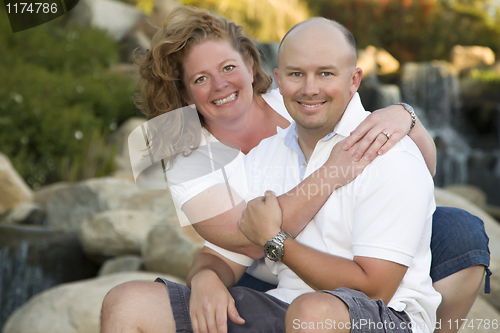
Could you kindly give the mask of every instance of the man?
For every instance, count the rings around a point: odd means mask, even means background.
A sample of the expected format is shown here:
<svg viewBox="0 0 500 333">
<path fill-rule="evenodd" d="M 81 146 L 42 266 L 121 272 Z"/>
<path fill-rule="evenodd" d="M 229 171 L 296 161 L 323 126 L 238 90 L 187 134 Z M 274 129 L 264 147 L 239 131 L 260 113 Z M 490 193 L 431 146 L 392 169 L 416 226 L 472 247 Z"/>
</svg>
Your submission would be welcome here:
<svg viewBox="0 0 500 333">
<path fill-rule="evenodd" d="M 413 324 L 413 332 L 431 332 L 434 328 L 436 310 L 441 297 L 433 288 L 429 277 L 431 217 L 434 207 L 432 180 L 419 151 L 410 139 L 404 139 L 385 155 L 378 158 L 354 181 L 335 192 L 305 229 L 294 239 L 281 232 L 281 211 L 274 195 L 266 190 L 271 189 L 280 194 L 293 187 L 322 164 L 335 144 L 349 134 L 366 116 L 356 92 L 363 74 L 357 67 L 353 37 L 346 29 L 334 22 L 317 18 L 299 24 L 286 35 L 279 50 L 276 78 L 287 109 L 296 123 L 277 135 L 265 140 L 245 157 L 247 189 L 246 199 L 258 198 L 250 202 L 246 214 L 254 216 L 240 220 L 240 229 L 255 244 L 266 244 L 267 265 L 278 278 L 279 287 L 264 294 L 242 287 L 230 288 L 244 273 L 246 266 L 233 262 L 213 249 L 204 248 L 190 271 L 188 282 L 192 289 L 167 281 L 169 299 L 157 295 L 152 322 L 140 329 L 146 331 L 161 327 L 168 332 L 193 330 L 197 332 L 252 332 L 309 331 L 347 331 L 371 330 L 408 331 Z M 270 176 L 262 171 L 282 170 Z M 327 292 L 312 292 L 315 290 L 331 290 Z M 266 192 L 265 201 L 259 197 Z"/>
</svg>

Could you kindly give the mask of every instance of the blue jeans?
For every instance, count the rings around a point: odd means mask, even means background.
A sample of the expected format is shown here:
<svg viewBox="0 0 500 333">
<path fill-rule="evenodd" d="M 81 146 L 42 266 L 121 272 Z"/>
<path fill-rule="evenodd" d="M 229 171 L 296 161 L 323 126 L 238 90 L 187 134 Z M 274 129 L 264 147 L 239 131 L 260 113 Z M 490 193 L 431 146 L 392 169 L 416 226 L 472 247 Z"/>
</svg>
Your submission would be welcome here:
<svg viewBox="0 0 500 333">
<path fill-rule="evenodd" d="M 461 209 L 449 207 L 437 207 L 433 217 L 433 223 L 431 243 L 432 260 L 430 273 L 431 279 L 435 282 L 466 268 L 478 265 L 484 265 L 487 274 L 485 280 L 485 292 L 489 294 L 489 278 L 491 274 L 488 268 L 490 260 L 490 254 L 488 246 L 489 239 L 486 234 L 483 221 L 477 217 Z M 261 291 L 266 291 L 277 286 L 265 282 L 245 273 L 243 277 L 238 281 L 237 286 L 244 286 Z"/>
</svg>

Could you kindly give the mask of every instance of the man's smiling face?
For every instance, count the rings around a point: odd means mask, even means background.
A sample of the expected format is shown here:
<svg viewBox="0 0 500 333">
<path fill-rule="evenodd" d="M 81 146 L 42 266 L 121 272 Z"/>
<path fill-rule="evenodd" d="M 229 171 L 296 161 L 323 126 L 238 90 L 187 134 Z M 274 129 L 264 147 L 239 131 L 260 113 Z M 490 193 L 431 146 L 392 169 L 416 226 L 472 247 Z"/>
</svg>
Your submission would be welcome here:
<svg viewBox="0 0 500 333">
<path fill-rule="evenodd" d="M 288 111 L 297 124 L 299 135 L 303 130 L 321 138 L 332 131 L 341 118 L 352 97 L 358 88 L 361 77 L 361 70 L 355 68 L 356 63 L 355 52 L 341 31 L 328 21 L 314 20 L 297 27 L 290 32 L 281 45 L 278 58 L 278 69 L 275 74 L 283 98 Z"/>
</svg>

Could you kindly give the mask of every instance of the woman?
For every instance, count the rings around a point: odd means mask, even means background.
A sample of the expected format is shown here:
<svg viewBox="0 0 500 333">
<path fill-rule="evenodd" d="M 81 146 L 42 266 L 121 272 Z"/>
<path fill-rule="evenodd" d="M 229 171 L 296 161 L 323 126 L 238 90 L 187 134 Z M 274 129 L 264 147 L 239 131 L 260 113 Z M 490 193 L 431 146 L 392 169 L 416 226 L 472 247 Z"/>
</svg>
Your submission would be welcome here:
<svg viewBox="0 0 500 333">
<path fill-rule="evenodd" d="M 246 154 L 263 139 L 276 134 L 276 126 L 288 127 L 289 117 L 276 91 L 268 92 L 271 80 L 261 67 L 259 53 L 251 40 L 243 35 L 240 27 L 200 10 L 181 7 L 169 15 L 164 26 L 153 38 L 150 52 L 140 62 L 141 76 L 145 82 L 139 104 L 149 119 L 190 104 L 195 104 L 208 141 L 234 142 Z M 439 276 L 433 276 L 434 286 L 443 296 L 443 302 L 438 311 L 438 318 L 444 323 L 451 319 L 465 318 L 477 294 L 483 275 L 484 266 L 488 266 L 487 240 L 480 220 L 462 211 L 440 208 L 435 213 L 432 245 L 433 259 L 432 267 L 439 271 Z M 345 147 L 335 147 L 324 167 L 349 165 L 352 157 L 366 164 L 378 154 L 384 153 L 406 134 L 414 140 L 423 154 L 430 172 L 434 175 L 435 165 L 435 148 L 429 135 L 418 120 L 414 128 L 408 133 L 410 126 L 410 115 L 400 106 L 392 106 L 375 112 L 365 120 L 345 143 Z M 210 218 L 205 216 L 194 218 L 207 221 L 193 225 L 204 238 L 216 245 L 258 258 L 263 251 L 252 246 L 239 232 L 236 223 L 241 210 L 233 209 L 216 219 L 225 226 L 215 232 Z M 283 228 L 295 236 L 315 214 L 331 192 L 309 198 L 301 197 L 298 191 L 293 191 L 294 195 L 284 195 L 280 197 L 280 205 L 283 211 Z M 122 309 L 126 309 L 129 297 L 115 290 L 107 296 L 103 305 L 103 331 L 111 327 L 113 319 L 125 320 Z M 342 185 L 353 179 L 331 179 L 318 171 L 313 177 L 308 177 L 299 186 L 321 181 Z M 463 243 L 462 238 L 475 237 L 475 243 L 469 248 L 450 250 Z M 185 212 L 197 211 L 189 208 L 190 200 L 196 193 L 190 193 L 180 204 Z M 455 239 L 446 238 L 450 219 L 454 221 L 451 228 L 459 231 Z M 123 305 L 113 311 L 109 305 L 118 301 Z M 460 266 L 454 265 L 460 258 L 467 258 Z M 441 325 L 443 331 L 457 331 L 452 328 Z M 130 294 L 131 285 L 121 289 Z M 457 298 L 456 290 L 464 291 Z M 226 234 L 223 238 L 220 234 L 222 228 Z M 388 137 L 381 132 L 392 133 Z"/>
</svg>

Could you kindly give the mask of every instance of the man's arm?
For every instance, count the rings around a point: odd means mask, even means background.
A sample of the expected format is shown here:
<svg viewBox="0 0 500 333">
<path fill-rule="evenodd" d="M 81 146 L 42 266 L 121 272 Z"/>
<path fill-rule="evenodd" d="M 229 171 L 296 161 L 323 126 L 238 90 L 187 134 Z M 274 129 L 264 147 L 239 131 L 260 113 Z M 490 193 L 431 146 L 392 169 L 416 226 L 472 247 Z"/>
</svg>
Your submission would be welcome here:
<svg viewBox="0 0 500 333">
<path fill-rule="evenodd" d="M 289 238 L 284 241 L 284 254 L 282 261 L 313 289 L 319 290 L 323 289 L 330 290 L 340 287 L 346 287 L 362 291 L 372 298 L 381 298 L 387 303 L 392 298 L 403 278 L 412 259 L 412 253 L 416 253 L 423 233 L 428 232 L 426 222 L 430 217 L 430 207 L 432 200 L 432 181 L 422 162 L 417 161 L 414 157 L 403 156 L 403 161 L 398 161 L 405 153 L 396 153 L 386 157 L 384 163 L 379 164 L 375 170 L 370 169 L 370 174 L 352 191 L 363 189 L 357 196 L 352 225 L 352 237 L 354 256 L 353 260 L 347 259 L 319 251 Z M 259 218 L 242 220 L 239 225 L 243 233 L 258 245 L 275 236 L 280 229 L 280 210 L 278 202 L 272 192 L 267 191 L 264 200 L 254 199 L 247 204 L 257 213 Z"/>
<path fill-rule="evenodd" d="M 366 257 L 355 257 L 351 260 L 335 256 L 313 249 L 298 242 L 293 239 L 286 239 L 284 243 L 285 252 L 281 261 L 291 269 L 314 290 L 333 290 L 340 287 L 344 287 L 364 292 L 368 296 L 373 299 L 382 299 L 387 305 L 399 286 L 408 268 L 400 264 L 384 260 Z"/>
<path fill-rule="evenodd" d="M 396 291 L 406 272 L 407 267 L 396 263 L 384 260 L 358 256 L 351 260 L 328 254 L 304 245 L 288 237 L 284 242 L 284 254 L 281 261 L 291 269 L 314 290 L 333 290 L 339 287 L 345 287 L 361 291 L 373 299 L 381 299 L 388 303 Z M 275 236 L 280 230 L 281 209 L 277 199 L 273 192 L 266 191 L 264 199 L 257 198 L 249 202 L 258 221 L 262 221 L 258 226 L 240 221 L 239 225 L 243 233 L 258 244 L 263 243 Z M 244 215 L 249 214 L 245 211 Z M 250 221 L 255 219 L 246 219 Z"/>
<path fill-rule="evenodd" d="M 357 162 L 353 160 L 352 155 L 357 145 L 346 151 L 342 149 L 342 141 L 333 148 L 326 163 L 290 191 L 277 198 L 283 210 L 283 223 L 282 228 L 294 236 L 298 235 L 320 209 L 334 190 L 350 182 L 371 162 L 363 159 Z M 261 258 L 263 254 L 262 246 L 251 243 L 240 231 L 237 222 L 242 216 L 242 212 L 247 208 L 246 203 L 233 193 L 234 201 L 241 203 L 212 218 L 193 224 L 194 228 L 203 238 L 216 245 L 231 251 L 244 254 L 254 259 Z M 202 207 L 208 203 L 213 204 L 215 198 L 227 196 L 227 189 L 225 184 L 219 184 L 203 192 L 189 200 L 183 205 L 183 209 L 190 220 L 189 212 L 203 213 Z M 322 189 L 313 195 L 312 195 L 309 189 Z M 335 170 L 344 170 L 344 172 L 330 172 L 331 168 Z"/>
</svg>

